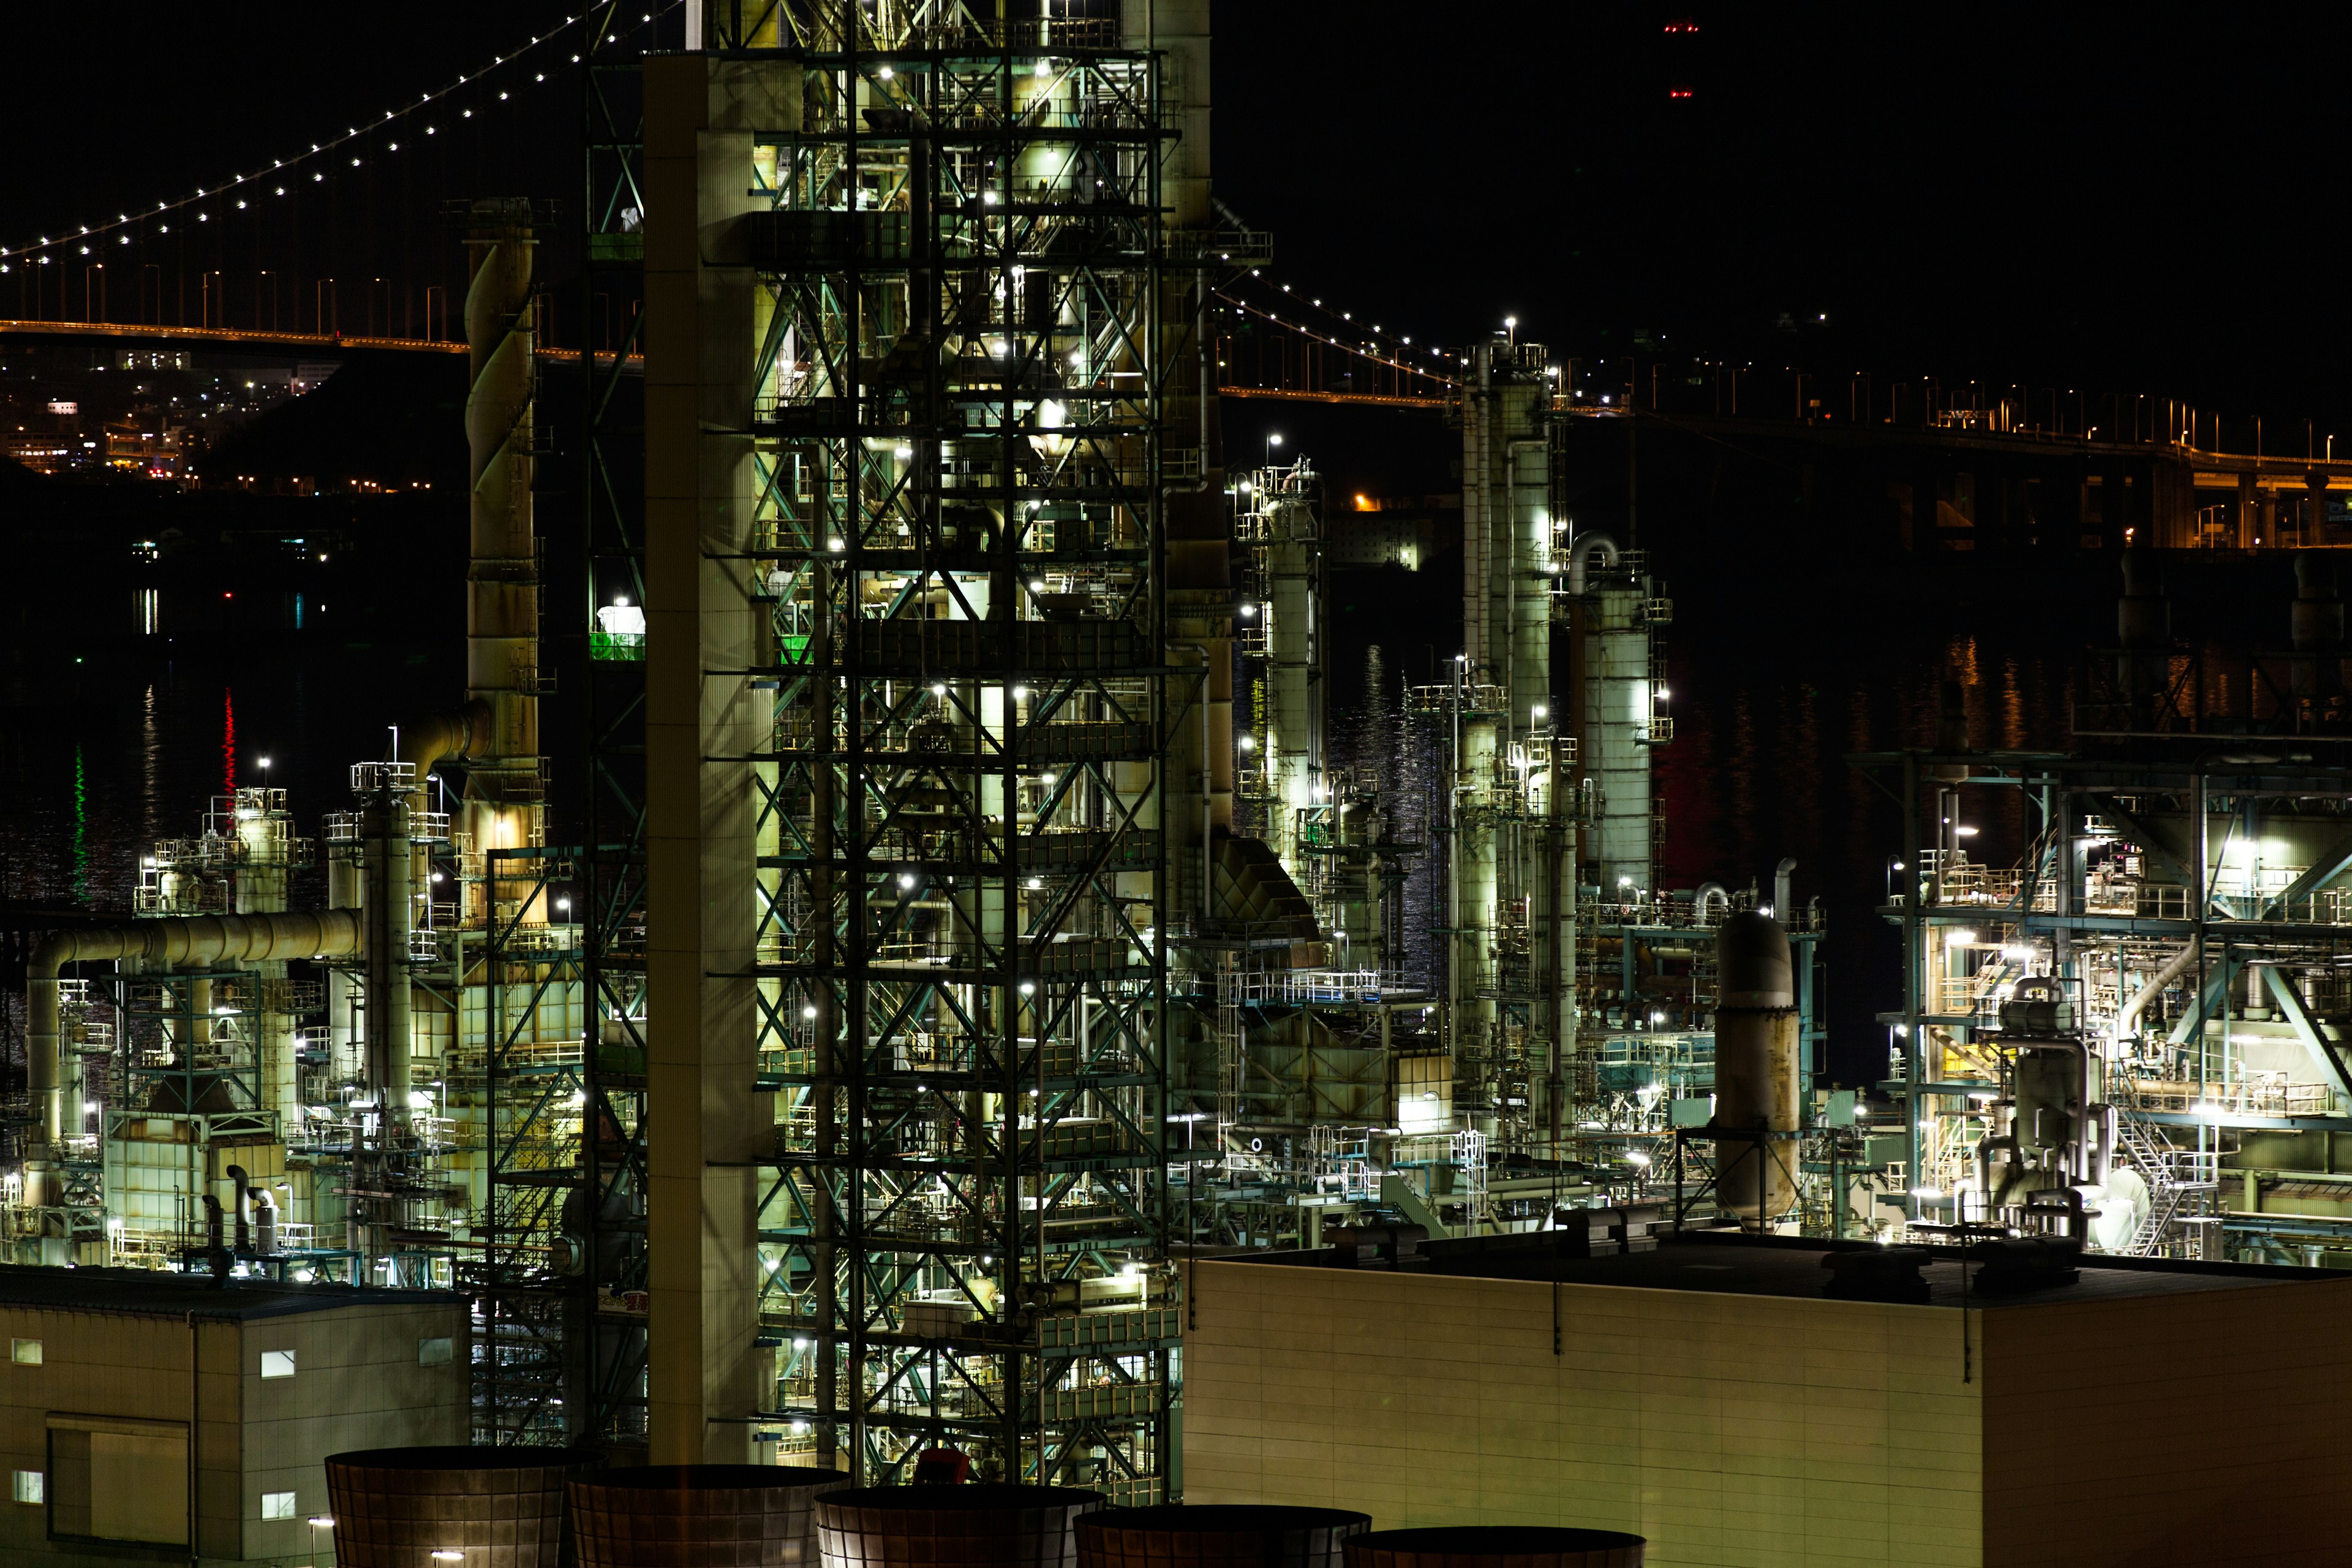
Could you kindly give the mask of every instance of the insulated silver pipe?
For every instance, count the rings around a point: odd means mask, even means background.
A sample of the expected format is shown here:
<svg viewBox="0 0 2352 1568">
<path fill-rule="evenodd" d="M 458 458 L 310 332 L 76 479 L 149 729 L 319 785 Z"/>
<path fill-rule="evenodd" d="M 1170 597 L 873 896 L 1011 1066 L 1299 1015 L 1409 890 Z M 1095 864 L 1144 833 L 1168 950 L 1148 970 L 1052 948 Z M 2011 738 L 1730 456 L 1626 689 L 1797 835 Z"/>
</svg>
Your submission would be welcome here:
<svg viewBox="0 0 2352 1568">
<path fill-rule="evenodd" d="M 259 962 L 352 954 L 362 951 L 362 925 L 356 910 L 336 910 L 328 911 L 137 921 L 121 925 L 58 932 L 37 947 L 27 965 L 29 1088 L 41 1109 L 45 1144 L 52 1149 L 65 1134 L 63 1081 L 59 1039 L 58 975 L 68 963 L 139 959 L 154 968 L 174 968 L 224 962 Z"/>
<path fill-rule="evenodd" d="M 2131 1033 L 2141 1013 L 2164 989 L 2180 977 L 2197 960 L 2200 950 L 2198 942 L 2193 939 L 2170 958 L 2137 991 L 2123 1004 L 2116 1016 L 2112 1037 L 2117 1040 Z"/>
</svg>

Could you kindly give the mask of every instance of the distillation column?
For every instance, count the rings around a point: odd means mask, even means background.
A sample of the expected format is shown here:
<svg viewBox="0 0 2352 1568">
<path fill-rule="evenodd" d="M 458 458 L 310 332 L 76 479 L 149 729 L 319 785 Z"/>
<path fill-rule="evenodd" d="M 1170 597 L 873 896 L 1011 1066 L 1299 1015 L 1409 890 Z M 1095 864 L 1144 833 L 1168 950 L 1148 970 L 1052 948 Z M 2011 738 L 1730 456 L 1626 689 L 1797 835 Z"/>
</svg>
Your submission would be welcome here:
<svg viewBox="0 0 2352 1568">
<path fill-rule="evenodd" d="M 1473 348 L 1469 389 L 1464 402 L 1464 600 L 1465 681 L 1502 688 L 1509 703 L 1508 740 L 1523 736 L 1536 721 L 1536 709 L 1549 707 L 1550 585 L 1555 570 L 1551 549 L 1547 420 L 1550 403 L 1544 347 L 1496 339 Z"/>
<path fill-rule="evenodd" d="M 1256 476 L 1266 529 L 1267 706 L 1265 746 L 1268 792 L 1276 819 L 1267 824 L 1269 843 L 1296 875 L 1303 878 L 1298 834 L 1303 814 L 1324 800 L 1323 737 L 1323 620 L 1319 518 L 1309 487 L 1319 483 L 1303 462 L 1287 469 L 1264 469 Z"/>
<path fill-rule="evenodd" d="M 1603 897 L 1629 901 L 1654 889 L 1654 828 L 1651 749 L 1669 738 L 1671 728 L 1659 710 L 1665 696 L 1657 680 L 1653 632 L 1667 612 L 1631 559 L 1621 566 L 1615 544 L 1606 534 L 1590 532 L 1578 536 L 1570 552 L 1568 601 L 1577 620 L 1581 668 L 1580 757 L 1584 777 L 1593 785 L 1593 826 L 1584 858 Z"/>
<path fill-rule="evenodd" d="M 475 852 L 527 847 L 538 840 L 543 792 L 538 710 L 539 577 L 533 510 L 535 359 L 532 213 L 528 199 L 498 198 L 475 201 L 467 243 L 472 268 L 465 310 L 471 378 L 465 416 L 471 472 L 467 676 L 468 702 L 486 709 L 485 744 L 468 762 L 462 826 Z M 485 887 L 491 911 L 508 900 L 498 888 Z M 419 806 L 429 760 L 418 770 Z M 548 911 L 535 909 L 525 917 L 543 922 Z"/>
</svg>

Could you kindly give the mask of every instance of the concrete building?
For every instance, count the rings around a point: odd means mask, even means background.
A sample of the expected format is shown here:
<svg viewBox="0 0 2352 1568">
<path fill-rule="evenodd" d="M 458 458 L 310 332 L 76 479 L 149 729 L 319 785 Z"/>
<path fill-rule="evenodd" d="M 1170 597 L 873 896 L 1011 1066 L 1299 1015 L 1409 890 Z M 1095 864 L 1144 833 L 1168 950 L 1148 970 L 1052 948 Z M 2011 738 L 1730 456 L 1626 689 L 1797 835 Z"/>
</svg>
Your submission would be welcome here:
<svg viewBox="0 0 2352 1568">
<path fill-rule="evenodd" d="M 2352 1280 L 2313 1270 L 2099 1258 L 2003 1289 L 2012 1261 L 1960 1263 L 1958 1254 L 1693 1232 L 1605 1256 L 1514 1237 L 1430 1243 L 1423 1258 L 1359 1268 L 1357 1247 L 1192 1264 L 1183 1478 L 1189 1503 L 1274 1502 L 1363 1510 L 1380 1528 L 1463 1523 L 1562 1525 L 1631 1531 L 1649 1539 L 1649 1563 L 1736 1568 L 1806 1564 L 1997 1565 L 2335 1562 L 2341 1546 L 2332 1504 L 2352 1446 L 2336 1415 L 2352 1394 L 2352 1355 L 2333 1326 L 2352 1301 Z"/>
<path fill-rule="evenodd" d="M 468 1429 L 468 1347 L 465 1301 L 450 1292 L 292 1286 L 127 1269 L 0 1268 L 0 1337 L 10 1352 L 0 1370 L 0 1465 L 9 1472 L 8 1503 L 0 1516 L 0 1559 L 12 1563 L 119 1563 L 129 1554 L 226 1563 L 309 1563 L 326 1531 L 309 1521 L 329 1514 L 322 1458 L 343 1450 L 465 1442 Z"/>
</svg>

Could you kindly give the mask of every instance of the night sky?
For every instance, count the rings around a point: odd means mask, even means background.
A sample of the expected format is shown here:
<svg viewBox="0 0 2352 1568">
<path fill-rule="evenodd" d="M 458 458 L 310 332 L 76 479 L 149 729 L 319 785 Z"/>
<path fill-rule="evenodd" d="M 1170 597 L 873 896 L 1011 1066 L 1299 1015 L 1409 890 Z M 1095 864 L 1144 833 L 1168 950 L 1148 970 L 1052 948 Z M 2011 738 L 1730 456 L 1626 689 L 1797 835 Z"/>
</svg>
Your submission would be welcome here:
<svg viewBox="0 0 2352 1568">
<path fill-rule="evenodd" d="M 2352 401 L 2336 370 L 2352 324 L 2336 258 L 2352 10 L 2089 5 L 1998 6 L 1282 4 L 1219 6 L 1216 158 L 1219 194 L 1251 223 L 1276 233 L 1283 273 L 1422 341 L 1461 341 L 1516 313 L 1524 333 L 1590 359 L 1625 352 L 1635 329 L 1664 334 L 1666 352 L 1849 369 L 2147 392 L 2352 432 Z M 188 191 L 475 70 L 568 13 L 567 0 L 350 8 L 268 0 L 200 8 L 137 0 L 104 14 L 58 5 L 14 7 L 6 46 L 18 68 L 0 104 L 0 230 L 8 242 Z M 405 188 L 420 203 L 526 174 L 571 197 L 576 96 L 553 78 L 519 87 L 492 146 Z"/>
</svg>

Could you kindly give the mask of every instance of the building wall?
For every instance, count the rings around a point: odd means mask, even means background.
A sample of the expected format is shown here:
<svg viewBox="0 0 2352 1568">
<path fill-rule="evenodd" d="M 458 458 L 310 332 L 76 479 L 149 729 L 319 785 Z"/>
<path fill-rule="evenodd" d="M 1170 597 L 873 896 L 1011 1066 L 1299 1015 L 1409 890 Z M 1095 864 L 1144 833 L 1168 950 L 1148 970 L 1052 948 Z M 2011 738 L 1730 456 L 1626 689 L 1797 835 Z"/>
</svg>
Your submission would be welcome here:
<svg viewBox="0 0 2352 1568">
<path fill-rule="evenodd" d="M 1984 1382 L 1963 1382 L 1958 1315 L 1921 1307 L 1577 1286 L 1556 1289 L 1560 1353 L 1554 1355 L 1554 1288 L 1540 1283 L 1202 1262 L 1192 1269 L 1183 1447 L 1185 1500 L 1313 1503 L 1365 1510 L 1379 1527 L 1475 1522 L 1577 1525 L 1640 1532 L 1658 1565 L 1974 1564 L 1986 1561 L 1979 1523 Z"/>
<path fill-rule="evenodd" d="M 468 1443 L 468 1354 L 463 1310 L 458 1304 L 374 1304 L 245 1323 L 235 1386 L 242 1415 L 242 1485 L 236 1502 L 247 1559 L 296 1553 L 308 1547 L 307 1518 L 331 1511 L 321 1459 L 335 1453 L 380 1447 Z M 265 1522 L 260 1516 L 263 1494 L 288 1490 L 298 1493 L 292 1519 Z M 263 1352 L 287 1350 L 296 1352 L 295 1377 L 262 1378 Z M 451 1341 L 447 1361 L 424 1365 L 419 1343 L 438 1338 Z"/>
<path fill-rule="evenodd" d="M 2336 1564 L 2347 1560 L 2340 1502 L 2344 1477 L 2352 1471 L 2352 1348 L 2341 1328 L 2352 1311 L 2352 1279 L 2324 1279 L 2263 1287 L 2040 1308 L 2012 1308 L 1984 1315 L 1985 1562 L 2002 1565 Z"/>
<path fill-rule="evenodd" d="M 12 1501 L 16 1471 L 48 1472 L 50 1416 L 74 1415 L 168 1424 L 183 1442 L 193 1405 L 197 1415 L 196 1494 L 201 1550 L 207 1560 L 310 1562 L 308 1518 L 329 1509 L 321 1461 L 328 1454 L 368 1447 L 467 1441 L 467 1351 L 462 1307 L 454 1302 L 363 1306 L 240 1322 L 0 1306 L 0 1563 L 119 1563 L 141 1549 L 50 1542 L 48 1506 Z M 296 1375 L 265 1380 L 260 1375 L 263 1351 L 293 1350 Z M 264 1492 L 296 1492 L 291 1520 L 262 1521 Z M 419 1365 L 419 1340 L 451 1339 L 446 1363 Z M 40 1341 L 40 1364 L 18 1364 L 9 1353 L 16 1339 Z"/>
</svg>

